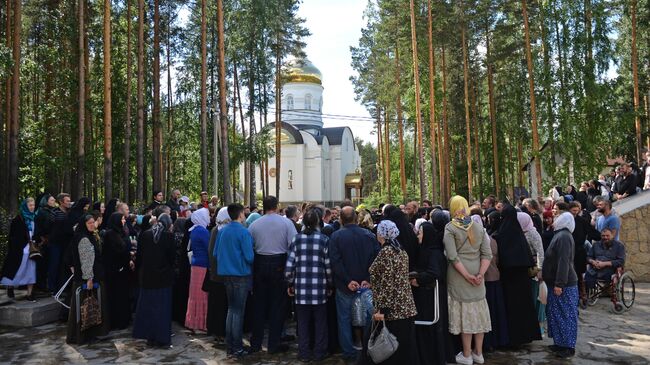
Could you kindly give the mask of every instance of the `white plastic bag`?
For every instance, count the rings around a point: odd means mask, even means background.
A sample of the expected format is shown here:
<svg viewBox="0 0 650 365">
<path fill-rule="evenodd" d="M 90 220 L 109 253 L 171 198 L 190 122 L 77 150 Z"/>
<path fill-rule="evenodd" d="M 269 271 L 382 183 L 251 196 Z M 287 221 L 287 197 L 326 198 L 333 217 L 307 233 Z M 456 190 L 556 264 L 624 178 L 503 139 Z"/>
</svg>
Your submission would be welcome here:
<svg viewBox="0 0 650 365">
<path fill-rule="evenodd" d="M 539 285 L 539 289 L 538 300 L 539 300 L 541 304 L 546 305 L 547 303 L 548 293 L 548 289 L 546 284 L 542 281 Z"/>
</svg>

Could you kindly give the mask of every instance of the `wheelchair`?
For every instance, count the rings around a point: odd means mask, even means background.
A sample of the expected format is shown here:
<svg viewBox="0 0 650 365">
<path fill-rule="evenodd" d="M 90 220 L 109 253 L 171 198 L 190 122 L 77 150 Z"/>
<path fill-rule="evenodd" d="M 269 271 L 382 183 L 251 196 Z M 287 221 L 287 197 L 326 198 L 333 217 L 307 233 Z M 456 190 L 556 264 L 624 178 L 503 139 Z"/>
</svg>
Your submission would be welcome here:
<svg viewBox="0 0 650 365">
<path fill-rule="evenodd" d="M 600 280 L 596 281 L 595 287 L 588 290 L 587 297 L 580 300 L 580 308 L 585 309 L 589 306 L 595 305 L 601 297 L 609 296 L 611 301 L 611 310 L 616 314 L 620 314 L 628 310 L 633 306 L 635 299 L 635 284 L 630 272 L 626 272 L 623 267 L 619 267 L 609 280 Z"/>
</svg>

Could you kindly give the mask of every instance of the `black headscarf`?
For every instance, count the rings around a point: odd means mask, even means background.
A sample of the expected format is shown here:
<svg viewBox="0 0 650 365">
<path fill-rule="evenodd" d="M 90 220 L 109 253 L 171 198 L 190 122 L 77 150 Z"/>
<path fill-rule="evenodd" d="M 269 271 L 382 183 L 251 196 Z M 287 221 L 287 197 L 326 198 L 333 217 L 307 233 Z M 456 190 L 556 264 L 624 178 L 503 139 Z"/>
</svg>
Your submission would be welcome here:
<svg viewBox="0 0 650 365">
<path fill-rule="evenodd" d="M 397 206 L 390 204 L 383 206 L 383 216 L 384 218 L 388 218 L 395 210 L 399 210 L 399 208 Z"/>
<path fill-rule="evenodd" d="M 431 225 L 430 227 L 433 231 L 433 247 L 436 249 L 444 249 L 444 245 L 443 241 L 445 229 L 446 225 L 450 222 L 449 216 L 443 211 L 439 209 L 435 209 L 431 214 Z M 425 239 L 426 237 L 427 231 L 425 231 Z"/>
<path fill-rule="evenodd" d="M 533 266 L 532 256 L 529 246 L 517 217 L 517 211 L 511 204 L 505 204 L 501 212 L 502 220 L 498 232 L 493 236 L 498 243 L 499 268 L 529 267 Z"/>
<path fill-rule="evenodd" d="M 113 213 L 116 211 L 116 207 L 118 202 L 119 202 L 119 199 L 115 198 L 113 198 L 106 204 L 105 209 L 103 216 L 103 220 L 100 229 L 108 229 L 108 222 Z"/>
<path fill-rule="evenodd" d="M 83 197 L 76 201 L 73 206 L 72 206 L 68 215 L 68 219 L 73 225 L 81 222 L 81 218 L 85 215 L 84 209 L 86 206 L 91 204 L 91 200 L 87 197 Z"/>
<path fill-rule="evenodd" d="M 124 225 L 122 224 L 122 220 L 123 216 L 120 212 L 113 212 L 107 219 L 107 221 L 104 221 L 106 229 L 113 231 L 119 235 L 123 238 L 129 237 L 127 232 Z"/>
<path fill-rule="evenodd" d="M 486 229 L 489 235 L 493 235 L 498 232 L 501 224 L 502 218 L 501 214 L 498 211 L 494 210 L 487 216 L 486 225 Z"/>
<path fill-rule="evenodd" d="M 91 214 L 84 214 L 79 218 L 78 223 L 75 229 L 74 238 L 72 242 L 74 243 L 74 247 L 76 248 L 78 244 L 83 238 L 87 238 L 97 249 L 98 245 L 97 237 L 94 232 L 89 232 L 86 226 L 86 223 L 89 219 L 94 218 Z"/>
<path fill-rule="evenodd" d="M 157 218 L 157 223 L 152 228 L 153 235 L 153 239 L 154 243 L 158 243 L 163 232 L 168 232 L 173 224 L 171 218 L 168 214 L 164 213 Z"/>
<path fill-rule="evenodd" d="M 409 257 L 409 270 L 412 271 L 417 260 L 418 244 L 418 239 L 407 217 L 400 209 L 396 208 L 391 210 L 390 215 L 386 218 L 395 223 L 400 232 L 396 240 L 401 244 L 401 246 L 407 253 Z"/>
</svg>

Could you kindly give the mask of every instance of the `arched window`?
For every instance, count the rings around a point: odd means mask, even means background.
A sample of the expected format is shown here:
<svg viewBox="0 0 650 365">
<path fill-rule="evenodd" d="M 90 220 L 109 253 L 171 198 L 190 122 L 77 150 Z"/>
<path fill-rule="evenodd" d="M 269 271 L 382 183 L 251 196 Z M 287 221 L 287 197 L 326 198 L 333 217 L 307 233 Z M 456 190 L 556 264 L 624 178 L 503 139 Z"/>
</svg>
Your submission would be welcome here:
<svg viewBox="0 0 650 365">
<path fill-rule="evenodd" d="M 307 94 L 305 97 L 305 109 L 307 110 L 311 110 L 312 99 L 312 95 L 311 94 Z"/>
<path fill-rule="evenodd" d="M 292 95 L 288 95 L 287 98 L 287 110 L 293 110 L 294 108 L 294 100 Z"/>
</svg>

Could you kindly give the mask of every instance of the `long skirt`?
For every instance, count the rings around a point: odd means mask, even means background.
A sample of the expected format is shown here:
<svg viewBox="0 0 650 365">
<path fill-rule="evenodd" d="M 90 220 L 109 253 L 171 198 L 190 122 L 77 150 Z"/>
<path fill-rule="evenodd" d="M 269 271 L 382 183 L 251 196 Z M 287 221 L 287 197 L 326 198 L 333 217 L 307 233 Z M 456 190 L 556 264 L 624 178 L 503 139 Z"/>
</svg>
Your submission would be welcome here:
<svg viewBox="0 0 650 365">
<path fill-rule="evenodd" d="M 123 329 L 129 326 L 131 319 L 131 307 L 130 298 L 129 271 L 125 270 L 110 273 L 105 281 L 110 319 L 110 326 L 111 330 L 116 329 Z"/>
<path fill-rule="evenodd" d="M 508 332 L 511 346 L 519 346 L 537 340 L 541 340 L 541 335 L 534 303 L 530 294 L 532 292 L 531 285 L 531 281 L 526 267 L 520 268 L 504 268 L 500 270 L 500 280 L 503 290 L 508 318 Z"/>
<path fill-rule="evenodd" d="M 508 324 L 505 301 L 504 302 L 503 290 L 500 281 L 486 281 L 486 298 L 489 308 L 492 327 L 492 331 L 486 334 L 484 341 L 484 349 L 487 351 L 492 351 L 502 347 L 507 346 L 510 342 L 508 332 Z"/>
<path fill-rule="evenodd" d="M 133 329 L 133 338 L 145 339 L 158 345 L 166 346 L 171 344 L 171 323 L 172 301 L 172 287 L 155 289 L 147 289 L 141 288 L 139 292 L 139 297 Z"/>
<path fill-rule="evenodd" d="M 578 303 L 579 295 L 577 286 L 571 286 L 563 289 L 562 293 L 559 297 L 549 292 L 546 309 L 547 313 L 548 329 L 549 337 L 553 338 L 555 345 L 574 349 L 577 341 L 578 311 Z"/>
<path fill-rule="evenodd" d="M 438 322 L 432 325 L 416 325 L 415 329 L 419 359 L 420 365 L 446 365 L 447 353 L 453 353 L 445 346 L 450 342 L 448 330 L 448 317 L 447 313 L 448 309 L 445 301 L 443 308 L 441 301 L 442 295 L 439 298 L 439 317 Z M 434 289 L 426 287 L 413 287 L 413 294 L 418 314 L 416 319 L 422 321 L 429 321 L 433 320 L 435 315 L 434 310 Z M 443 293 L 446 298 L 446 290 Z"/>
<path fill-rule="evenodd" d="M 36 261 L 29 259 L 29 245 L 25 245 L 23 252 L 21 263 L 13 279 L 11 279 L 4 277 L 0 280 L 0 284 L 10 286 L 19 287 L 17 286 L 36 284 Z"/>
<path fill-rule="evenodd" d="M 449 332 L 456 335 L 461 334 L 473 334 L 486 333 L 491 331 L 491 323 L 490 314 L 487 302 L 485 299 L 473 302 L 460 302 L 449 296 L 449 301 L 448 305 L 449 311 Z"/>
<path fill-rule="evenodd" d="M 178 274 L 174 281 L 173 287 L 172 308 L 172 319 L 181 325 L 184 326 L 187 311 L 187 307 L 189 295 L 190 269 L 189 265 L 178 268 Z M 184 263 L 187 263 L 187 257 L 185 257 Z"/>
<path fill-rule="evenodd" d="M 203 283 L 207 270 L 206 268 L 197 266 L 192 266 L 191 272 L 189 296 L 185 321 L 185 327 L 195 330 L 207 331 L 208 294 L 202 290 Z"/>
<path fill-rule="evenodd" d="M 210 282 L 208 293 L 207 331 L 208 335 L 213 335 L 219 337 L 225 337 L 226 318 L 228 306 L 225 287 L 223 283 L 219 282 Z"/>
<path fill-rule="evenodd" d="M 110 324 L 108 310 L 106 290 L 103 282 L 100 281 L 102 322 L 99 326 L 92 327 L 82 331 L 81 328 L 81 324 L 76 320 L 77 310 L 76 290 L 83 284 L 80 282 L 76 282 L 72 287 L 70 297 L 70 309 L 68 313 L 67 332 L 66 343 L 71 344 L 83 344 L 99 336 L 104 336 L 108 334 L 110 328 Z M 91 291 L 81 289 L 80 302 L 82 302 Z M 96 293 L 96 289 L 92 291 Z"/>
</svg>

